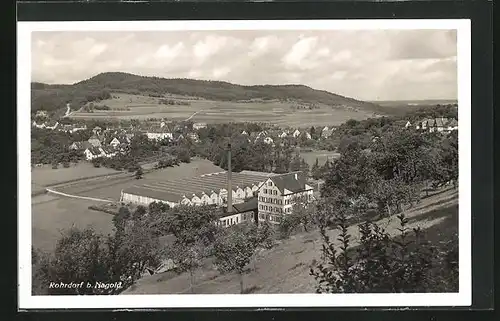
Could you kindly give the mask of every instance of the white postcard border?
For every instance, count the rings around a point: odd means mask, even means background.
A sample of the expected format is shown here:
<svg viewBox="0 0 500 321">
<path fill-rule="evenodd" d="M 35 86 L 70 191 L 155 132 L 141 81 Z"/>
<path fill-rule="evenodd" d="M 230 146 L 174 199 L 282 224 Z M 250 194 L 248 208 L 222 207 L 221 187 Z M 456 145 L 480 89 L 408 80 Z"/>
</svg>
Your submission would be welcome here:
<svg viewBox="0 0 500 321">
<path fill-rule="evenodd" d="M 324 20 L 202 21 L 123 21 L 103 22 L 89 21 L 75 22 L 71 21 L 57 22 L 18 22 L 17 65 L 18 69 L 17 92 L 18 103 L 17 114 L 18 144 L 18 289 L 18 309 L 105 308 L 116 309 L 139 308 L 251 307 L 371 307 L 454 306 L 470 306 L 472 302 L 471 259 L 471 96 L 471 46 L 470 19 L 446 20 L 412 19 L 402 20 Z M 245 30 L 346 30 L 397 29 L 457 29 L 458 102 L 459 108 L 459 243 L 459 293 L 391 294 L 251 294 L 167 295 L 72 296 L 32 296 L 31 255 L 32 230 L 31 225 L 31 200 L 30 125 L 31 41 L 31 31 L 114 31 Z"/>
</svg>

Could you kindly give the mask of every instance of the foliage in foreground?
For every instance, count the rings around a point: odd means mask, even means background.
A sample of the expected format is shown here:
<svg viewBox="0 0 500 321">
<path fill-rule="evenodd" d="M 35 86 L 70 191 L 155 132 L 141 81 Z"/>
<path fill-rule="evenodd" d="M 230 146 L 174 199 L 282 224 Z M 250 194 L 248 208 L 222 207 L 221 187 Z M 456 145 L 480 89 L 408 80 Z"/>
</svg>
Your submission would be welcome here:
<svg viewBox="0 0 500 321">
<path fill-rule="evenodd" d="M 323 263 L 311 268 L 310 273 L 318 282 L 317 293 L 393 293 L 416 292 L 458 292 L 458 243 L 455 239 L 446 244 L 446 251 L 440 251 L 439 247 L 427 241 L 423 232 L 418 227 L 411 230 L 407 227 L 408 219 L 402 214 L 397 216 L 400 224 L 399 233 L 396 237 L 391 237 L 388 232 L 374 223 L 367 221 L 359 225 L 360 238 L 357 247 L 347 229 L 346 214 L 348 210 L 344 209 L 337 212 L 336 218 L 339 234 L 336 241 L 330 239 L 324 227 L 320 228 L 323 241 Z"/>
<path fill-rule="evenodd" d="M 85 229 L 72 228 L 64 231 L 53 254 L 44 253 L 38 250 L 33 250 L 33 291 L 35 295 L 54 294 L 75 295 L 109 294 L 117 294 L 126 289 L 139 279 L 146 268 L 158 266 L 164 256 L 164 251 L 160 246 L 157 235 L 145 218 L 120 209 L 120 213 L 114 221 L 117 232 L 113 235 L 103 235 L 95 232 L 93 228 L 89 227 Z M 71 288 L 54 287 L 54 284 L 71 284 L 84 285 Z"/>
</svg>

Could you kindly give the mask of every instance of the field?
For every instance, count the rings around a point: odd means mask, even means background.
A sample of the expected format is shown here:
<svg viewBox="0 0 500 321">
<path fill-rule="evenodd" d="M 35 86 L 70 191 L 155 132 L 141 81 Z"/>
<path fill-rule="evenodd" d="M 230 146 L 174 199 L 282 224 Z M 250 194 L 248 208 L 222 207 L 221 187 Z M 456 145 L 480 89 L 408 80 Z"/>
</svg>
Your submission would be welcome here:
<svg viewBox="0 0 500 321">
<path fill-rule="evenodd" d="M 88 206 L 95 204 L 95 202 L 77 199 L 53 197 L 48 195 L 37 196 L 32 200 L 39 203 L 32 205 L 32 246 L 48 251 L 53 250 L 57 241 L 60 237 L 62 229 L 67 229 L 73 226 L 80 228 L 84 228 L 91 224 L 98 232 L 106 234 L 111 232 L 113 228 L 112 221 L 112 215 L 100 212 L 89 210 Z M 47 196 L 50 199 L 46 200 Z"/>
<path fill-rule="evenodd" d="M 71 118 L 109 118 L 128 119 L 165 118 L 171 120 L 182 120 L 190 118 L 195 122 L 215 123 L 228 122 L 266 122 L 278 125 L 295 127 L 337 125 L 351 119 L 363 120 L 373 115 L 369 113 L 352 110 L 338 109 L 323 105 L 319 109 L 307 110 L 301 109 L 295 110 L 290 107 L 297 104 L 277 101 L 256 101 L 238 102 L 216 101 L 175 96 L 167 96 L 165 98 L 189 103 L 189 105 L 164 105 L 159 103 L 160 98 L 136 95 L 113 93 L 114 98 L 102 101 L 98 105 L 108 105 L 112 110 L 89 113 L 79 111 L 72 113 Z"/>
<path fill-rule="evenodd" d="M 60 230 L 68 228 L 74 225 L 80 228 L 92 225 L 101 233 L 110 233 L 113 228 L 110 214 L 89 210 L 88 206 L 97 204 L 93 201 L 63 197 L 47 194 L 32 197 L 32 246 L 46 250 L 53 250 L 57 240 L 60 236 Z M 102 177 L 66 184 L 55 189 L 68 194 L 114 200 L 119 200 L 121 190 L 139 182 L 129 173 L 115 177 Z M 222 169 L 205 160 L 194 159 L 191 163 L 147 173 L 140 182 L 142 184 L 148 181 L 167 180 L 177 179 L 221 171 Z M 72 175 L 68 173 L 67 177 L 78 177 L 76 170 Z M 54 179 L 51 183 L 62 181 Z M 46 179 L 44 183 L 50 182 Z"/>
<path fill-rule="evenodd" d="M 250 264 L 251 270 L 244 277 L 245 287 L 255 293 L 311 293 L 315 291 L 316 282 L 308 273 L 313 260 L 320 260 L 321 254 L 321 243 L 318 232 L 298 234 L 268 251 L 261 252 L 254 268 L 252 263 Z M 408 210 L 406 214 L 410 222 L 409 227 L 419 226 L 426 231 L 430 238 L 439 241 L 447 240 L 458 231 L 458 196 L 456 190 L 450 190 L 425 199 L 414 209 Z M 177 274 L 170 272 L 144 277 L 133 286 L 125 291 L 124 294 L 164 294 L 189 293 L 189 273 Z M 195 278 L 196 285 L 195 292 L 201 294 L 223 294 L 239 293 L 239 280 L 236 274 L 221 275 L 208 264 L 197 272 Z M 392 216 L 377 222 L 394 236 L 398 226 L 396 217 Z M 351 240 L 355 245 L 359 234 L 356 226 L 351 226 L 348 231 L 352 236 Z M 331 239 L 335 239 L 338 231 L 330 231 Z"/>
<path fill-rule="evenodd" d="M 318 160 L 319 166 L 323 166 L 329 158 L 336 158 L 340 156 L 340 154 L 335 152 L 329 151 L 316 150 L 309 152 L 301 151 L 300 154 L 303 159 L 308 163 L 311 168 L 316 161 L 317 158 Z"/>
<path fill-rule="evenodd" d="M 118 172 L 112 169 L 104 168 L 95 168 L 91 163 L 82 162 L 76 165 L 72 165 L 68 168 L 64 168 L 61 166 L 57 169 L 52 169 L 50 165 L 46 165 L 42 167 L 35 167 L 31 169 L 32 193 L 36 193 L 44 190 L 45 187 L 73 180 L 87 178 L 100 175 L 104 175 L 118 173 Z"/>
</svg>

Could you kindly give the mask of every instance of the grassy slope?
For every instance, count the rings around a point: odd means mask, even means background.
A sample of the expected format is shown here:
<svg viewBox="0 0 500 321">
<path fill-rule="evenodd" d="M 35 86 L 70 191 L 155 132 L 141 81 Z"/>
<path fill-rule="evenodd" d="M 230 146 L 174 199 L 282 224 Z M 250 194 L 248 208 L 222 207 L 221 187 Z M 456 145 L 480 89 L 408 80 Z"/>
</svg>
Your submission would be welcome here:
<svg viewBox="0 0 500 321">
<path fill-rule="evenodd" d="M 184 79 L 169 79 L 153 77 L 144 77 L 131 74 L 117 72 L 101 73 L 91 78 L 72 85 L 50 85 L 38 83 L 32 83 L 32 101 L 36 106 L 38 101 L 45 102 L 52 101 L 46 97 L 60 96 L 67 100 L 71 100 L 73 96 L 82 96 L 82 93 L 104 90 L 131 93 L 151 94 L 149 93 L 162 94 L 167 93 L 182 96 L 197 97 L 215 101 L 246 101 L 254 99 L 273 100 L 289 100 L 315 104 L 322 104 L 342 108 L 349 107 L 372 113 L 385 113 L 385 109 L 375 104 L 361 101 L 301 85 L 281 85 L 243 86 L 225 82 Z"/>
<path fill-rule="evenodd" d="M 312 260 L 319 260 L 321 255 L 321 241 L 317 232 L 296 235 L 269 251 L 265 251 L 261 253 L 256 265 L 256 270 L 251 270 L 245 277 L 245 287 L 254 289 L 254 293 L 310 293 L 315 291 L 316 281 L 308 274 Z M 450 233 L 456 233 L 458 226 L 458 196 L 456 191 L 448 191 L 425 199 L 415 208 L 406 212 L 412 227 L 420 226 L 428 231 L 431 238 L 438 240 L 445 240 Z M 155 275 L 140 280 L 132 287 L 126 290 L 123 294 L 162 294 L 189 293 L 189 277 L 186 273 L 179 275 L 169 272 L 161 274 Z M 221 275 L 208 267 L 197 272 L 196 278 L 197 282 L 196 293 L 212 294 L 233 293 L 239 293 L 239 283 L 238 278 L 235 274 Z M 398 226 L 395 216 L 378 221 L 378 223 L 394 235 Z M 350 230 L 354 246 L 359 235 L 356 226 L 351 226 Z M 334 230 L 330 232 L 333 240 L 338 233 Z"/>
</svg>

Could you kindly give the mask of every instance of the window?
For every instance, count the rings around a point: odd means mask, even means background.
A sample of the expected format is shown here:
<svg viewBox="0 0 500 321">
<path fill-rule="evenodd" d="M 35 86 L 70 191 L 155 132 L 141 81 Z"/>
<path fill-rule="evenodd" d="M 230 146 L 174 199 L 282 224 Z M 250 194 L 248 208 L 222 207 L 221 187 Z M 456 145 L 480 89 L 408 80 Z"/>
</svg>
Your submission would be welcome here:
<svg viewBox="0 0 500 321">
<path fill-rule="evenodd" d="M 268 186 L 272 186 L 273 184 L 270 180 L 268 183 Z"/>
<path fill-rule="evenodd" d="M 238 217 L 236 217 L 236 223 L 238 223 Z"/>
<path fill-rule="evenodd" d="M 265 195 L 267 193 L 267 189 L 265 189 L 263 191 Z"/>
<path fill-rule="evenodd" d="M 274 195 L 277 195 L 277 191 L 275 189 L 274 191 Z"/>
</svg>

